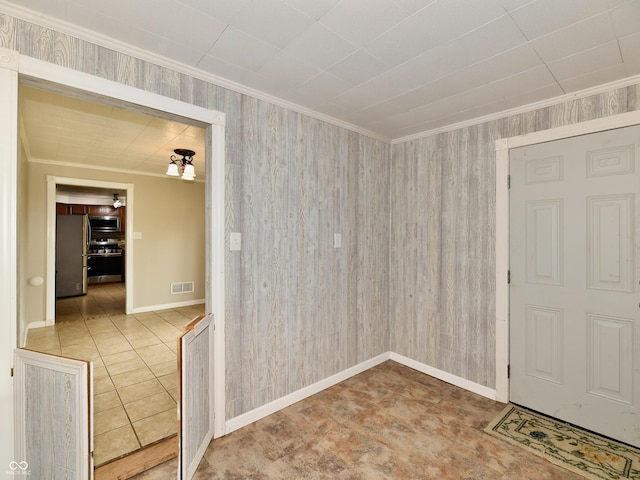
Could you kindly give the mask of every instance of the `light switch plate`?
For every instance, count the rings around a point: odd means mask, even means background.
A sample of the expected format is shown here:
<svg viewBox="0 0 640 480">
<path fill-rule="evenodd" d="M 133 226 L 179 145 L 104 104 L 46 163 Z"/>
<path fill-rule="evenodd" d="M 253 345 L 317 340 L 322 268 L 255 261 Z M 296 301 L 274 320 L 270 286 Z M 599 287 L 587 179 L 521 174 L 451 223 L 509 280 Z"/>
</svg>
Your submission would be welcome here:
<svg viewBox="0 0 640 480">
<path fill-rule="evenodd" d="M 142 239 L 142 232 L 133 232 L 133 238 L 134 240 L 138 240 Z"/>
<path fill-rule="evenodd" d="M 231 232 L 230 235 L 230 251 L 240 251 L 241 249 L 241 233 L 239 232 Z"/>
<path fill-rule="evenodd" d="M 342 238 L 341 234 L 337 233 L 334 233 L 334 248 L 341 248 L 342 244 Z"/>
</svg>

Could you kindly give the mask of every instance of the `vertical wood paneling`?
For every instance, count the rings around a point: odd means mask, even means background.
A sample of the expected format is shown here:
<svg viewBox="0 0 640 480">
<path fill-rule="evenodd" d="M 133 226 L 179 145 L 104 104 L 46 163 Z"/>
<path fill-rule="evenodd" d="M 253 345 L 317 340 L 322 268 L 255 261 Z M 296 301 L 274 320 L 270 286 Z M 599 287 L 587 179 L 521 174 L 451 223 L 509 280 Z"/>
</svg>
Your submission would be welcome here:
<svg viewBox="0 0 640 480">
<path fill-rule="evenodd" d="M 495 387 L 495 158 L 494 143 L 496 139 L 524 134 L 638 109 L 638 84 L 630 87 L 543 108 L 478 125 L 392 146 L 393 165 L 391 187 L 390 317 L 394 332 L 391 336 L 391 350 L 416 360 L 489 387 Z M 441 169 L 430 169 L 431 180 L 420 177 L 418 188 L 429 189 L 440 172 L 440 192 L 428 198 L 431 205 L 440 201 L 440 218 L 432 209 L 424 209 L 411 190 L 409 178 L 424 165 L 429 165 L 435 158 Z M 438 281 L 440 292 L 430 294 L 427 308 L 411 298 L 423 294 L 417 291 L 430 287 L 420 283 L 422 276 Z M 417 223 L 419 230 L 428 224 L 428 242 L 423 242 L 407 225 L 410 220 Z M 408 259 L 417 258 L 414 272 Z M 442 148 L 433 150 L 434 142 L 442 142 Z M 418 337 L 425 335 L 428 340 L 412 338 L 413 330 Z"/>
<path fill-rule="evenodd" d="M 18 50 L 23 54 L 226 113 L 226 232 L 242 231 L 243 251 L 226 253 L 226 284 L 227 418 L 231 418 L 390 349 L 414 359 L 491 387 L 494 381 L 495 334 L 494 275 L 495 176 L 493 143 L 496 139 L 640 108 L 639 87 L 635 86 L 393 146 L 363 136 L 84 41 L 0 13 L 0 46 Z M 343 248 L 333 249 L 333 233 L 342 233 Z"/>
</svg>

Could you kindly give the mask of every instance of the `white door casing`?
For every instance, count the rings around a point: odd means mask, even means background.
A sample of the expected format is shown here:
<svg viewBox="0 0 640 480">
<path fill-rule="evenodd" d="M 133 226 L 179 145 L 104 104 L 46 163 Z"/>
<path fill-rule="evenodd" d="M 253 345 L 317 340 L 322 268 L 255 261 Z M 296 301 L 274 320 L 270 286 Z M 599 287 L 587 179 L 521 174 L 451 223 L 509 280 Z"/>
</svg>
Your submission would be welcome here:
<svg viewBox="0 0 640 480">
<path fill-rule="evenodd" d="M 635 235 L 640 226 L 640 175 L 634 153 L 640 151 L 640 127 L 628 127 L 510 150 L 510 267 L 511 277 L 510 300 L 510 362 L 511 368 L 510 399 L 514 402 L 634 445 L 640 445 L 640 423 L 638 404 L 640 393 L 640 371 L 639 300 L 637 282 L 640 278 L 639 253 Z"/>
<path fill-rule="evenodd" d="M 1 318 L 4 325 L 4 348 L 0 348 L 0 368 L 7 373 L 14 365 L 13 352 L 16 346 L 18 314 L 17 255 L 17 223 L 18 95 L 19 77 L 23 75 L 36 85 L 40 82 L 54 84 L 63 88 L 80 90 L 106 98 L 112 98 L 199 121 L 206 127 L 205 137 L 207 166 L 206 171 L 207 236 L 206 295 L 207 310 L 215 314 L 216 327 L 213 343 L 215 383 L 215 436 L 222 436 L 225 430 L 224 329 L 225 306 L 224 271 L 225 148 L 225 113 L 209 110 L 77 71 L 21 55 L 16 51 L 0 48 L 0 90 L 4 108 L 0 109 L 0 162 L 4 168 L 0 182 L 0 224 L 3 233 L 0 237 L 0 262 L 5 267 L 0 270 L 0 294 L 5 301 L 0 302 Z M 12 393 L 13 379 L 5 374 L 0 382 L 0 404 L 5 412 L 12 412 L 0 420 L 1 430 L 6 433 L 0 440 L 0 464 L 7 465 L 14 460 L 15 450 L 14 425 L 15 407 Z"/>
<path fill-rule="evenodd" d="M 496 238 L 495 243 L 496 287 L 495 297 L 496 313 L 495 325 L 496 351 L 496 400 L 505 403 L 509 401 L 509 379 L 508 374 L 509 368 L 509 285 L 507 281 L 509 268 L 509 192 L 508 185 L 509 163 L 509 153 L 510 149 L 559 139 L 588 134 L 605 130 L 640 124 L 640 110 L 555 128 L 497 140 L 495 144 L 496 158 L 496 200 L 495 204 L 496 212 Z"/>
<path fill-rule="evenodd" d="M 205 177 L 206 186 L 205 190 L 206 258 L 205 280 L 206 311 L 215 314 L 216 329 L 213 337 L 212 360 L 215 376 L 214 406 L 215 410 L 215 436 L 222 436 L 225 431 L 225 345 L 224 341 L 225 305 L 224 235 L 225 187 L 225 114 L 176 100 L 133 87 L 15 53 L 19 67 L 19 74 L 29 78 L 29 83 L 35 86 L 52 84 L 62 91 L 76 90 L 103 98 L 113 98 L 117 103 L 126 102 L 132 107 L 137 106 L 148 113 L 148 109 L 163 112 L 194 121 L 205 129 L 205 152 L 206 162 Z M 17 81 L 14 91 L 17 99 Z M 17 152 L 12 158 L 15 163 L 17 156 Z"/>
</svg>

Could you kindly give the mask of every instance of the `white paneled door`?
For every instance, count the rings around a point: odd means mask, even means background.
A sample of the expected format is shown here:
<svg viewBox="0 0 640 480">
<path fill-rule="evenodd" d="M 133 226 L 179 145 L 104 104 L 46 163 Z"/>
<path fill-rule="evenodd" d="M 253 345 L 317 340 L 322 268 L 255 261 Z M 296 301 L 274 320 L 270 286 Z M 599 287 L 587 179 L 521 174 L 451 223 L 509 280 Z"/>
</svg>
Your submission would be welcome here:
<svg viewBox="0 0 640 480">
<path fill-rule="evenodd" d="M 188 480 L 192 478 L 214 434 L 214 411 L 213 370 L 211 361 L 214 329 L 213 315 L 209 314 L 195 319 L 185 327 L 185 332 L 182 337 L 178 339 L 180 380 L 179 385 L 179 416 L 180 420 L 179 433 L 180 442 L 178 480 Z"/>
<path fill-rule="evenodd" d="M 640 166 L 637 161 L 640 150 L 640 126 L 636 126 L 512 149 L 510 153 L 510 401 L 640 447 L 640 236 Z"/>
</svg>

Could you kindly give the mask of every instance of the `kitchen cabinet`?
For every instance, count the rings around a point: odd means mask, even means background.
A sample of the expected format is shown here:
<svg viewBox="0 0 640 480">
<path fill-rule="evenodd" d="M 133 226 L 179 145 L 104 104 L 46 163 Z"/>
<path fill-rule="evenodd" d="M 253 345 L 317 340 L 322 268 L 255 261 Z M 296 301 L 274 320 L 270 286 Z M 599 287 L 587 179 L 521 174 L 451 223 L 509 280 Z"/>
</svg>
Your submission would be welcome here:
<svg viewBox="0 0 640 480">
<path fill-rule="evenodd" d="M 125 233 L 126 229 L 126 207 L 121 207 L 117 209 L 121 218 L 120 229 L 121 233 Z"/>
<path fill-rule="evenodd" d="M 126 222 L 126 207 L 115 208 L 110 205 L 90 205 L 70 204 L 56 203 L 56 214 L 87 214 L 91 216 L 116 216 L 121 218 L 120 223 L 121 224 L 120 231 L 124 234 Z"/>
<path fill-rule="evenodd" d="M 70 204 L 56 203 L 56 213 L 61 214 L 87 214 L 87 205 L 82 205 Z"/>
<path fill-rule="evenodd" d="M 68 207 L 68 205 L 61 203 L 56 203 L 56 213 L 59 214 L 66 215 L 64 214 L 69 214 Z"/>
<path fill-rule="evenodd" d="M 83 205 L 69 205 L 69 213 L 72 214 L 86 214 L 87 212 L 87 206 Z"/>
</svg>

